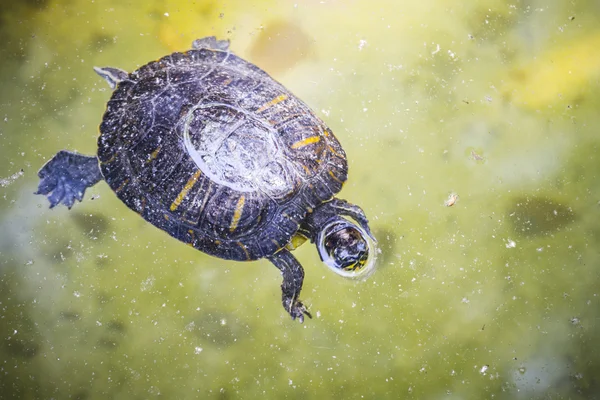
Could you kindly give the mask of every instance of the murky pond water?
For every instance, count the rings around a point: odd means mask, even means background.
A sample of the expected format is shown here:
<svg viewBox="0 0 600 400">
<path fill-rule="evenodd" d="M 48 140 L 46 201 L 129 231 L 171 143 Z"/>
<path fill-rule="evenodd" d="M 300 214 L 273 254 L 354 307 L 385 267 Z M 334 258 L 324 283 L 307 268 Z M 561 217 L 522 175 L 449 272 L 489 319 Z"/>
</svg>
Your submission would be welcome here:
<svg viewBox="0 0 600 400">
<path fill-rule="evenodd" d="M 96 2 L 47 0 L 0 6 L 2 92 L 0 100 L 0 398 L 144 399 L 149 398 L 409 398 L 592 399 L 600 394 L 599 307 L 600 178 L 599 89 L 600 6 L 594 1 L 340 1 L 204 1 Z M 307 271 L 302 296 L 315 317 L 301 325 L 291 320 L 280 305 L 280 273 L 267 261 L 240 263 L 209 257 L 177 241 L 142 220 L 121 203 L 104 182 L 92 187 L 73 209 L 47 207 L 47 199 L 32 194 L 37 186 L 37 170 L 61 148 L 94 154 L 100 121 L 111 92 L 92 66 L 114 66 L 131 71 L 170 52 L 189 50 L 192 40 L 210 35 L 231 39 L 233 52 L 264 68 L 316 111 L 331 127 L 349 155 L 349 180 L 339 196 L 364 207 L 381 248 L 376 272 L 366 281 L 345 280 L 324 267 L 313 245 L 305 245 L 294 252 Z"/>
</svg>

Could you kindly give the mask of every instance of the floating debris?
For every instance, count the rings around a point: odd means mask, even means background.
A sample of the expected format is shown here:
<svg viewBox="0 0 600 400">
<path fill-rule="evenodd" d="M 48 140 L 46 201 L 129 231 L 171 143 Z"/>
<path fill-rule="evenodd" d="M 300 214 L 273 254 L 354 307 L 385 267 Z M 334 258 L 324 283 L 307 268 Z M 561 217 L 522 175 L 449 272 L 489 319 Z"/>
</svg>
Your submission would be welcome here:
<svg viewBox="0 0 600 400">
<path fill-rule="evenodd" d="M 473 160 L 478 161 L 485 161 L 485 158 L 481 155 L 477 153 L 473 150 L 471 150 L 471 154 L 470 155 Z"/>
<path fill-rule="evenodd" d="M 22 168 L 21 170 L 17 172 L 6 178 L 0 178 L 0 186 L 2 187 L 6 187 L 13 183 L 16 179 L 20 178 L 24 174 L 24 170 Z"/>
<path fill-rule="evenodd" d="M 444 203 L 445 206 L 447 207 L 451 207 L 455 205 L 459 198 L 458 194 L 452 192 Z"/>
</svg>

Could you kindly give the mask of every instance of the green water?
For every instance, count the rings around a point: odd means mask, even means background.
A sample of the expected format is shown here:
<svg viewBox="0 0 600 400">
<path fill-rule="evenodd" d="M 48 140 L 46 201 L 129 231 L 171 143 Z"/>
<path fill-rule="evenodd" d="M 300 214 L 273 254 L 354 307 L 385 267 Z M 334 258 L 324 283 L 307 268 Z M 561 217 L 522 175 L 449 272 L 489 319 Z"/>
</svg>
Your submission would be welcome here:
<svg viewBox="0 0 600 400">
<path fill-rule="evenodd" d="M 599 303 L 600 185 L 599 83 L 600 7 L 596 1 L 361 1 L 156 1 L 144 2 L 31 0 L 1 7 L 0 176 L 0 397 L 10 399 L 286 398 L 543 399 L 600 399 Z M 209 34 L 231 39 L 233 51 L 264 68 L 311 106 L 330 125 L 348 153 L 350 177 L 340 196 L 365 208 L 381 249 L 377 271 L 365 282 L 344 280 L 322 265 L 313 245 L 305 245 L 294 252 L 307 271 L 302 298 L 315 317 L 301 325 L 289 318 L 280 305 L 280 274 L 269 262 L 237 263 L 212 258 L 172 239 L 128 210 L 103 182 L 90 189 L 83 203 L 49 210 L 45 198 L 34 195 L 39 167 L 62 148 L 94 154 L 99 123 L 111 90 L 92 70 L 93 66 L 113 66 L 131 70 L 172 51 L 188 49 L 192 40 Z M 452 192 L 459 196 L 452 208 L 443 205 Z"/>
</svg>

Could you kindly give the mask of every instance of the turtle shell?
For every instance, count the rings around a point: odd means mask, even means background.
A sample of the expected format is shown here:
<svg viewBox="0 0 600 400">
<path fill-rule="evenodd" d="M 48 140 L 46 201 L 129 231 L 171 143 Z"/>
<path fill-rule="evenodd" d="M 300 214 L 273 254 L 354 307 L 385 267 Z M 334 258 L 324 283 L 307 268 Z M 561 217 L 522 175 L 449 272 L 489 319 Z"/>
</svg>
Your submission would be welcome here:
<svg viewBox="0 0 600 400">
<path fill-rule="evenodd" d="M 346 154 L 329 128 L 301 101 L 261 69 L 226 50 L 202 48 L 169 55 L 141 67 L 119 83 L 108 103 L 100 128 L 98 155 L 104 179 L 123 202 L 149 222 L 178 239 L 206 253 L 225 259 L 252 260 L 272 255 L 289 242 L 308 213 L 338 193 L 347 177 Z"/>
</svg>

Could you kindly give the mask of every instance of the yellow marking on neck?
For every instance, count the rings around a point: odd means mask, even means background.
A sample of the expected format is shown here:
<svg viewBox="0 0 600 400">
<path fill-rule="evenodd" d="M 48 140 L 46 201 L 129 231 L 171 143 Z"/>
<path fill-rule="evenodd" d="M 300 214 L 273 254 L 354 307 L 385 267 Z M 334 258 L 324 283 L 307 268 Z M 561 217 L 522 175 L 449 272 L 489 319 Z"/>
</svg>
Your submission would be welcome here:
<svg viewBox="0 0 600 400">
<path fill-rule="evenodd" d="M 155 159 L 156 159 L 161 149 L 161 146 L 158 146 L 150 155 L 146 163 L 147 164 L 151 162 Z"/>
<path fill-rule="evenodd" d="M 318 143 L 320 140 L 320 136 L 312 136 L 310 137 L 309 137 L 294 143 L 291 146 L 292 149 L 298 149 L 302 148 L 311 144 Z"/>
<path fill-rule="evenodd" d="M 198 170 L 194 174 L 188 181 L 184 187 L 173 202 L 170 207 L 171 212 L 172 211 L 176 210 L 185 197 L 195 184 L 200 176 L 202 171 Z"/>
<path fill-rule="evenodd" d="M 261 112 L 287 99 L 289 97 L 285 94 L 281 94 L 268 102 L 264 104 L 259 108 L 255 111 L 257 112 Z"/>
<path fill-rule="evenodd" d="M 233 232 L 237 227 L 242 214 L 243 209 L 245 201 L 245 196 L 242 195 L 239 199 L 236 206 L 232 219 L 230 226 L 230 232 Z"/>
</svg>

